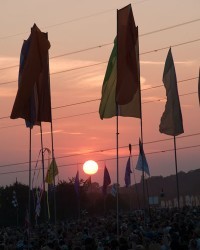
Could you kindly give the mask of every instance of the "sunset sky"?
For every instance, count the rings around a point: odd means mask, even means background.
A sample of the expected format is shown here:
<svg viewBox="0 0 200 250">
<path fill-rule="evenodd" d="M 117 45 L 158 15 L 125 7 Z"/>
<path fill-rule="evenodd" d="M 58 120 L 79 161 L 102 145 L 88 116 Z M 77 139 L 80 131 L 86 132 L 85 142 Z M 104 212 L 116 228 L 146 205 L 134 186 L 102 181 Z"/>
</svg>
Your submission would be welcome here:
<svg viewBox="0 0 200 250">
<path fill-rule="evenodd" d="M 200 116 L 199 104 L 197 92 L 200 61 L 200 0 L 194 0 L 138 0 L 134 1 L 120 0 L 106 0 L 96 1 L 88 0 L 80 1 L 26 0 L 13 1 L 1 1 L 0 44 L 0 136 L 1 140 L 0 149 L 0 185 L 11 185 L 16 179 L 28 185 L 29 135 L 29 129 L 25 128 L 23 119 L 13 120 L 9 118 L 17 91 L 18 66 L 20 52 L 23 41 L 29 37 L 30 30 L 35 22 L 43 32 L 47 32 L 51 46 L 49 53 L 50 58 L 51 86 L 55 156 L 59 169 L 59 180 L 66 180 L 75 176 L 78 168 L 80 172 L 80 178 L 86 179 L 87 175 L 83 173 L 82 166 L 86 160 L 95 160 L 99 166 L 99 171 L 92 177 L 92 181 L 103 183 L 103 171 L 105 164 L 111 176 L 112 183 L 116 182 L 116 118 L 100 120 L 98 111 L 100 102 L 102 85 L 107 64 L 113 45 L 113 41 L 116 35 L 116 14 L 117 10 L 131 3 L 136 24 L 139 28 L 139 35 L 142 99 L 144 149 L 150 170 L 151 176 L 160 175 L 167 176 L 175 173 L 175 165 L 173 147 L 173 138 L 159 132 L 160 119 L 164 110 L 166 100 L 162 100 L 166 95 L 162 80 L 164 65 L 168 50 L 171 45 L 176 71 L 185 133 L 177 137 L 177 148 L 186 148 L 177 151 L 178 163 L 178 170 L 185 172 L 199 168 L 200 156 L 200 130 L 199 126 Z M 120 184 L 124 187 L 124 176 L 126 163 L 129 153 L 128 147 L 129 143 L 134 144 L 133 151 L 133 170 L 135 167 L 138 156 L 138 143 L 140 135 L 140 120 L 135 118 L 129 118 L 119 117 L 119 166 Z M 34 127 L 32 134 L 32 161 L 37 160 L 40 147 L 40 127 Z M 42 123 L 44 146 L 51 149 L 50 124 Z M 135 170 L 136 181 L 140 181 L 141 173 Z M 38 180 L 35 180 L 34 185 L 41 185 L 41 171 Z M 92 64 L 92 67 L 81 68 Z M 32 165 L 34 173 L 35 161 Z M 11 66 L 17 66 L 6 69 L 2 69 Z M 135 180 L 132 176 L 132 185 Z M 41 168 L 41 163 L 37 166 Z M 25 171 L 20 173 L 16 171 Z"/>
</svg>

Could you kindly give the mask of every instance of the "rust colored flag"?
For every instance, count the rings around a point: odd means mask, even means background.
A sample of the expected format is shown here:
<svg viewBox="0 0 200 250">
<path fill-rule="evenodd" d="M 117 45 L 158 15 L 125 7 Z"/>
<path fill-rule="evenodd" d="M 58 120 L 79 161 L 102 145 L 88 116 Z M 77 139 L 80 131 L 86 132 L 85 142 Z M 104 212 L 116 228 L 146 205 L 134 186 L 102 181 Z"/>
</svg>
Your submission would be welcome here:
<svg viewBox="0 0 200 250">
<path fill-rule="evenodd" d="M 50 43 L 48 40 L 47 33 L 41 32 L 35 23 L 31 29 L 31 33 L 27 41 L 26 51 L 24 60 L 22 65 L 20 61 L 19 84 L 18 90 L 11 114 L 11 119 L 23 118 L 24 119 L 31 124 L 34 125 L 38 124 L 43 121 L 46 122 L 52 122 L 51 113 L 50 83 L 49 72 L 49 58 L 48 51 L 50 47 Z"/>
<path fill-rule="evenodd" d="M 140 87 L 140 78 L 139 59 L 139 55 L 138 32 L 138 27 L 136 27 L 132 11 L 131 5 L 129 5 L 117 11 L 117 70 L 117 74 L 116 97 L 116 103 L 119 105 L 124 105 L 130 103 Z"/>
</svg>

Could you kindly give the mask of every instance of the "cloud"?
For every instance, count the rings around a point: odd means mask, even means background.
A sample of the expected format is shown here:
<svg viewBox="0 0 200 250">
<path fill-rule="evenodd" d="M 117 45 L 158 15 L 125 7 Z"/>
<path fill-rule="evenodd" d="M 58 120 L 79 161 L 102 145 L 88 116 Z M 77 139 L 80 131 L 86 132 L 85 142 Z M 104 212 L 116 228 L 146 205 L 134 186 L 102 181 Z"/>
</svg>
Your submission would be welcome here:
<svg viewBox="0 0 200 250">
<path fill-rule="evenodd" d="M 54 135 L 56 133 L 62 133 L 64 131 L 62 130 L 55 130 L 53 131 Z M 51 134 L 51 131 L 46 131 L 48 132 L 42 132 L 42 136 L 43 135 Z M 41 133 L 37 133 L 34 135 L 41 135 Z"/>
<path fill-rule="evenodd" d="M 165 61 L 140 61 L 140 64 L 144 64 L 157 65 L 164 65 L 165 63 Z M 191 66 L 196 63 L 194 60 L 192 61 L 175 61 L 174 64 L 185 64 L 186 65 Z"/>
</svg>

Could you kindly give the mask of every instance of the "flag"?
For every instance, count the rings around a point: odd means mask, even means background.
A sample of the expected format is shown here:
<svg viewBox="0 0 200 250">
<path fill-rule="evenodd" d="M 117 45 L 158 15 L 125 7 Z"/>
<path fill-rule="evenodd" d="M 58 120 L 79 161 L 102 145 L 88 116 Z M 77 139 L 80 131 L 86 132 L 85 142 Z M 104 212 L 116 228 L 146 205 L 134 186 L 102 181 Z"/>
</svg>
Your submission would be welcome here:
<svg viewBox="0 0 200 250">
<path fill-rule="evenodd" d="M 130 186 L 131 182 L 131 175 L 132 171 L 131 170 L 130 157 L 129 158 L 126 165 L 125 175 L 124 179 L 125 181 L 126 187 Z"/>
<path fill-rule="evenodd" d="M 140 151 L 137 164 L 136 165 L 136 169 L 142 171 L 144 171 L 149 177 L 150 175 L 150 173 L 148 164 L 144 153 L 143 146 L 140 140 L 139 141 L 139 147 Z"/>
<path fill-rule="evenodd" d="M 117 194 L 117 184 L 115 182 L 112 186 L 111 191 L 111 193 L 115 198 Z"/>
<path fill-rule="evenodd" d="M 23 43 L 20 59 L 19 81 L 19 85 L 18 90 L 13 107 L 11 114 L 11 119 L 22 118 L 26 120 L 28 126 L 32 127 L 34 125 L 38 124 L 43 121 L 46 122 L 51 122 L 51 107 L 50 90 L 49 67 L 49 58 L 48 51 L 50 47 L 50 44 L 47 37 L 47 33 L 41 32 L 38 27 L 34 24 L 31 29 L 31 33 L 28 39 Z"/>
<path fill-rule="evenodd" d="M 80 185 L 79 180 L 79 171 L 77 171 L 77 174 L 76 174 L 74 186 L 77 196 L 79 195 L 79 189 Z"/>
<path fill-rule="evenodd" d="M 125 117 L 130 117 L 141 118 L 140 74 L 139 63 L 139 54 L 138 31 L 138 27 L 135 26 L 131 5 L 129 5 L 124 8 L 118 11 L 118 28 L 117 37 L 115 38 L 113 50 L 112 50 L 107 67 L 106 73 L 104 79 L 102 89 L 102 95 L 99 110 L 100 117 L 101 119 L 113 117 L 117 115 Z"/>
<path fill-rule="evenodd" d="M 118 44 L 117 53 L 117 69 L 118 67 L 117 75 L 116 98 L 116 102 L 122 105 L 130 103 L 136 93 L 140 87 L 140 79 L 139 58 L 139 54 L 138 31 L 138 27 L 136 27 L 131 6 L 130 3 L 129 5 L 117 11 L 117 46 Z"/>
<path fill-rule="evenodd" d="M 163 114 L 161 118 L 160 126 L 159 128 L 160 132 L 169 135 L 176 136 L 180 134 L 184 133 L 183 126 L 181 109 L 179 99 L 177 84 L 177 80 L 176 75 L 174 63 L 170 47 L 165 64 L 163 76 L 163 82 L 166 89 L 167 100 L 164 113 Z"/>
<path fill-rule="evenodd" d="M 103 184 L 102 191 L 105 196 L 107 193 L 107 186 L 109 186 L 111 182 L 111 179 L 108 171 L 105 165 L 104 172 Z"/>
<path fill-rule="evenodd" d="M 38 192 L 36 193 L 37 197 L 36 205 L 35 212 L 36 216 L 39 217 L 40 215 L 41 208 L 40 201 L 40 196 Z"/>
<path fill-rule="evenodd" d="M 49 184 L 53 184 L 54 183 L 54 179 L 57 174 L 58 176 L 58 168 L 55 160 L 54 158 L 48 168 L 45 180 L 45 182 Z"/>
<path fill-rule="evenodd" d="M 106 72 L 103 83 L 102 90 L 102 95 L 100 104 L 99 109 L 100 118 L 102 119 L 107 118 L 111 118 L 117 115 L 116 106 L 116 93 L 117 71 L 117 42 L 115 38 L 113 49 L 108 63 Z M 136 93 L 134 97 L 131 101 L 131 102 L 125 105 L 117 105 L 118 109 L 118 114 L 119 116 L 141 118 L 140 94 L 140 88 L 138 88 Z"/>
<path fill-rule="evenodd" d="M 17 192 L 13 191 L 13 196 L 12 203 L 15 208 L 19 207 L 18 206 L 18 203 L 16 195 L 16 193 Z"/>
<path fill-rule="evenodd" d="M 199 103 L 200 105 L 200 68 L 199 70 L 199 74 L 198 87 L 198 91 Z"/>
</svg>

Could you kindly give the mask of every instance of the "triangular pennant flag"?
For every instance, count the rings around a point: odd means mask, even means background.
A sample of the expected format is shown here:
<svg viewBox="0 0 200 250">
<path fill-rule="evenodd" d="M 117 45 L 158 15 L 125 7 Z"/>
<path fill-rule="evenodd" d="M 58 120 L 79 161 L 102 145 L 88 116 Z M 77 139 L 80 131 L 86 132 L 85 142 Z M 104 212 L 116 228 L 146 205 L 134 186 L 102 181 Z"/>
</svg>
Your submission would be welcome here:
<svg viewBox="0 0 200 250">
<path fill-rule="evenodd" d="M 49 184 L 53 184 L 54 183 L 54 179 L 57 174 L 58 176 L 58 168 L 55 160 L 54 158 L 49 166 L 48 170 L 47 171 L 45 182 Z"/>
<path fill-rule="evenodd" d="M 108 171 L 106 167 L 105 165 L 104 172 L 103 184 L 102 191 L 105 196 L 107 193 L 107 188 L 111 183 L 111 179 Z"/>
<path fill-rule="evenodd" d="M 143 150 L 143 146 L 140 140 L 139 141 L 139 145 L 140 151 L 137 164 L 136 165 L 136 169 L 140 171 L 144 171 L 149 177 L 150 175 L 150 173 L 148 164 Z"/>
<path fill-rule="evenodd" d="M 112 186 L 111 191 L 112 196 L 116 197 L 117 193 L 117 185 L 115 182 Z"/>
<path fill-rule="evenodd" d="M 124 178 L 126 187 L 130 186 L 131 184 L 131 172 L 132 174 L 131 168 L 130 157 L 129 157 L 126 165 L 125 176 Z"/>
<path fill-rule="evenodd" d="M 166 89 L 167 100 L 164 113 L 163 114 L 161 118 L 161 122 L 159 128 L 160 132 L 168 135 L 175 136 L 179 135 L 183 133 L 184 133 L 183 126 L 181 109 L 179 99 L 177 84 L 177 80 L 176 75 L 174 63 L 170 47 L 165 64 L 165 66 L 163 76 L 163 82 Z"/>
</svg>

